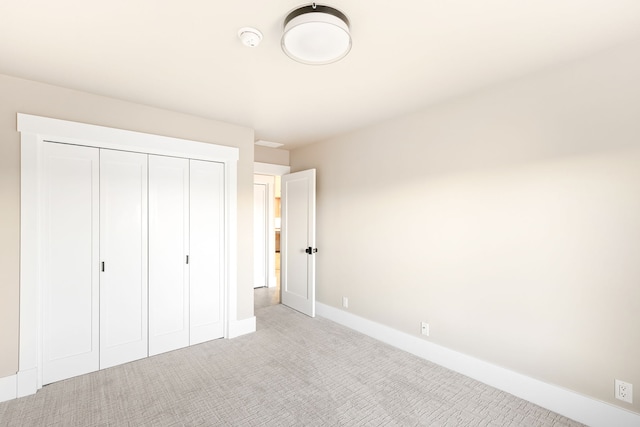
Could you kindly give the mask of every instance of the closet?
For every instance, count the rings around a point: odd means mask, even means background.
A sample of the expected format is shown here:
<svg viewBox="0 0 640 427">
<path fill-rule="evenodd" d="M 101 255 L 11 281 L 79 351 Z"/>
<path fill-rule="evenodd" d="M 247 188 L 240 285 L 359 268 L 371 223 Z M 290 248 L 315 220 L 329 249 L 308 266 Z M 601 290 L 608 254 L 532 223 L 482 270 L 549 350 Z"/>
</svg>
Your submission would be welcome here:
<svg viewBox="0 0 640 427">
<path fill-rule="evenodd" d="M 42 272 L 42 380 L 45 384 L 213 339 L 223 337 L 225 230 L 225 164 L 212 161 L 51 142 L 42 145 Z"/>
</svg>

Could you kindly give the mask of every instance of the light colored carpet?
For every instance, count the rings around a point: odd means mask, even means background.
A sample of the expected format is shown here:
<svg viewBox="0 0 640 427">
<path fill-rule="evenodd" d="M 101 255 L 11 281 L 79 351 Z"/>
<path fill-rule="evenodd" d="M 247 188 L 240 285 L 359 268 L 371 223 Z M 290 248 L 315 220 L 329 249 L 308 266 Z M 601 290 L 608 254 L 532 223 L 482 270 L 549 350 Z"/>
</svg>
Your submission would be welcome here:
<svg viewBox="0 0 640 427">
<path fill-rule="evenodd" d="M 266 287 L 254 289 L 254 310 L 256 310 L 267 307 L 272 305 L 276 305 L 280 303 L 280 285 L 270 288 Z"/>
<path fill-rule="evenodd" d="M 323 318 L 310 319 L 280 304 L 257 309 L 258 329 L 256 333 L 230 340 L 218 340 L 48 385 L 34 395 L 0 404 L 0 425 L 7 426 L 362 426 L 575 426 L 581 425 L 535 405 L 381 343 Z"/>
</svg>

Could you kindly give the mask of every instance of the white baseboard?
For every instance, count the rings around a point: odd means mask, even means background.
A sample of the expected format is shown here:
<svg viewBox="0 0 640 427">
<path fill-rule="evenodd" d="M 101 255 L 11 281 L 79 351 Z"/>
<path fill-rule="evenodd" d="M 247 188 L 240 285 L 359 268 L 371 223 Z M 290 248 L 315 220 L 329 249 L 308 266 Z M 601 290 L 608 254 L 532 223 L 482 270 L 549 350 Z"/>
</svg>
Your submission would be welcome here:
<svg viewBox="0 0 640 427">
<path fill-rule="evenodd" d="M 17 376 L 15 375 L 6 377 L 0 378 L 0 402 L 11 400 L 17 398 Z"/>
<path fill-rule="evenodd" d="M 455 351 L 355 315 L 328 305 L 316 302 L 316 314 L 405 351 L 509 393 L 567 417 L 593 427 L 640 427 L 640 415 L 609 404 L 554 385 L 549 384 L 510 370 Z"/>
<path fill-rule="evenodd" d="M 38 383 L 37 369 L 35 368 L 22 371 L 18 371 L 17 376 L 17 398 L 22 397 L 30 395 L 35 394 L 39 388 Z"/>
<path fill-rule="evenodd" d="M 256 330 L 256 316 L 250 318 L 241 320 L 230 321 L 229 325 L 229 329 L 228 338 L 231 339 L 243 335 L 255 332 Z"/>
</svg>

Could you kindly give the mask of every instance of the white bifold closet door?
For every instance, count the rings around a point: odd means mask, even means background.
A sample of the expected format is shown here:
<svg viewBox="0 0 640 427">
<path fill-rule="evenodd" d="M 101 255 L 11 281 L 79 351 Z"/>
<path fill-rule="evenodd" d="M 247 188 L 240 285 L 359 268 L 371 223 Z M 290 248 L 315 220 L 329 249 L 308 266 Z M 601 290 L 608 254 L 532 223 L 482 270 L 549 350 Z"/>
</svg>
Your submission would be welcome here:
<svg viewBox="0 0 640 427">
<path fill-rule="evenodd" d="M 41 231 L 43 238 L 42 269 L 40 273 L 43 281 L 42 321 L 43 335 L 43 380 L 44 384 L 98 370 L 99 366 L 99 342 L 98 338 L 99 318 L 98 300 L 99 284 L 99 212 L 97 208 L 99 199 L 99 151 L 93 148 L 59 144 L 43 144 L 43 198 Z"/>
<path fill-rule="evenodd" d="M 147 346 L 147 155 L 47 142 L 44 146 L 45 172 L 43 186 L 45 194 L 42 232 L 44 236 L 43 267 L 43 384 L 48 383 L 145 357 L 148 353 Z"/>
<path fill-rule="evenodd" d="M 189 270 L 188 266 L 189 246 L 189 159 L 150 155 L 149 161 L 149 356 L 188 346 L 189 342 Z"/>
<path fill-rule="evenodd" d="M 148 215 L 147 210 L 147 154 L 107 150 L 100 150 L 100 256 L 101 260 L 100 287 L 100 369 L 105 368 L 146 357 L 148 353 L 148 343 L 147 230 Z"/>
<path fill-rule="evenodd" d="M 190 258 L 189 262 L 190 276 L 190 345 L 196 344 L 224 336 L 223 310 L 225 272 L 224 267 L 225 256 L 224 237 L 225 218 L 224 189 L 224 164 L 208 161 L 190 160 Z"/>
<path fill-rule="evenodd" d="M 43 327 L 43 384 L 105 368 L 224 336 L 225 235 L 225 197 L 224 164 L 213 162 L 46 142 L 43 149 L 43 210 L 41 228 L 43 239 L 42 263 Z"/>
<path fill-rule="evenodd" d="M 177 349 L 223 336 L 223 267 L 224 187 L 223 165 L 219 163 L 151 155 L 149 161 L 149 354 L 153 355 Z"/>
</svg>

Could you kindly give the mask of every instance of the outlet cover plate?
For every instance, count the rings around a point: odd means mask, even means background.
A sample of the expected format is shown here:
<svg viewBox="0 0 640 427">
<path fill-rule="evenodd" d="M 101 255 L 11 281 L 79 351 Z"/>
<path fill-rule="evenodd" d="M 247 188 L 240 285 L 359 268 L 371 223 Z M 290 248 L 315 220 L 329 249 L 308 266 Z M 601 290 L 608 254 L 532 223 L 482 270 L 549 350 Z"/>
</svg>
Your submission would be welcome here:
<svg viewBox="0 0 640 427">
<path fill-rule="evenodd" d="M 427 336 L 429 336 L 430 331 L 429 324 L 426 322 L 421 322 L 421 334 Z"/>
<path fill-rule="evenodd" d="M 632 384 L 616 379 L 615 382 L 615 398 L 623 401 L 629 403 L 633 403 L 633 388 Z"/>
</svg>

